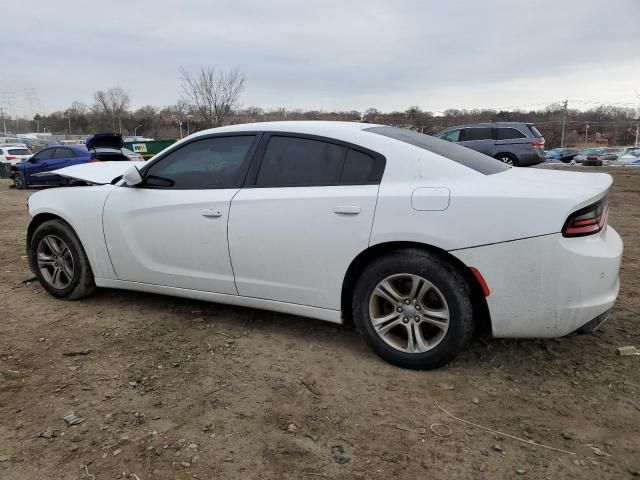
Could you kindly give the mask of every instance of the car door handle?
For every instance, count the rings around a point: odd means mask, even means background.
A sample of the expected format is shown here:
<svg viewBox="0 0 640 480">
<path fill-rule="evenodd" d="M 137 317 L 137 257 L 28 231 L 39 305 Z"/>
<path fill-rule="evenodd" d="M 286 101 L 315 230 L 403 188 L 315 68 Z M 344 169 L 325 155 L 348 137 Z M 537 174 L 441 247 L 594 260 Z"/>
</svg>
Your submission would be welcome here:
<svg viewBox="0 0 640 480">
<path fill-rule="evenodd" d="M 360 213 L 362 209 L 358 206 L 352 206 L 346 205 L 344 206 L 338 206 L 334 207 L 333 212 L 337 214 L 347 214 L 356 215 Z"/>
<path fill-rule="evenodd" d="M 221 217 L 222 215 L 222 211 L 218 209 L 213 208 L 209 208 L 201 211 L 201 214 L 206 217 Z"/>
</svg>

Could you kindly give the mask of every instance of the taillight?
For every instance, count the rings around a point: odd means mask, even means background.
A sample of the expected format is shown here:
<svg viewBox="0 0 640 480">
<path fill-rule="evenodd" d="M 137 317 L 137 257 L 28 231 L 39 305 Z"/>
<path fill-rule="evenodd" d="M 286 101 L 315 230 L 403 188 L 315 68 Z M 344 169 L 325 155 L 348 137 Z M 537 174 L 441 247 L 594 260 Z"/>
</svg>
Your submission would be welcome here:
<svg viewBox="0 0 640 480">
<path fill-rule="evenodd" d="M 534 148 L 538 148 L 543 149 L 545 144 L 545 140 L 544 139 L 541 139 L 530 142 L 530 143 Z"/>
<path fill-rule="evenodd" d="M 5 156 L 5 159 L 8 161 L 17 160 L 18 158 L 19 157 L 11 156 Z"/>
<path fill-rule="evenodd" d="M 568 217 L 563 227 L 562 231 L 563 237 L 576 237 L 590 235 L 601 231 L 606 222 L 608 211 L 608 205 L 605 197 L 599 201 L 575 212 Z"/>
</svg>

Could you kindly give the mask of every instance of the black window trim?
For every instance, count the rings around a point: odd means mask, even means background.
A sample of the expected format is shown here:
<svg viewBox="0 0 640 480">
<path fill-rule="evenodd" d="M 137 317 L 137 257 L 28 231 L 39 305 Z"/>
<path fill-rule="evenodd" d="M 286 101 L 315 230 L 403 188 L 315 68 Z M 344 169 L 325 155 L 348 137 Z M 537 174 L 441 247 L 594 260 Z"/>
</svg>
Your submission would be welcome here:
<svg viewBox="0 0 640 480">
<path fill-rule="evenodd" d="M 227 189 L 242 188 L 246 180 L 247 173 L 254 159 L 255 153 L 262 136 L 262 132 L 258 131 L 244 131 L 240 132 L 229 132 L 201 135 L 187 141 L 168 150 L 161 155 L 155 157 L 140 170 L 140 174 L 143 180 L 140 184 L 134 186 L 136 188 L 154 189 L 179 191 L 194 190 L 220 190 Z M 255 138 L 245 157 L 238 176 L 238 180 L 234 186 L 217 187 L 192 189 L 174 188 L 173 186 L 145 185 L 144 180 L 147 175 L 150 168 L 157 163 L 161 162 L 164 158 L 185 147 L 199 141 L 215 138 L 234 137 L 239 137 L 242 136 L 249 136 Z"/>
<path fill-rule="evenodd" d="M 361 146 L 337 139 L 318 135 L 300 133 L 284 131 L 264 131 L 261 138 L 242 188 L 301 188 L 335 186 L 376 185 L 380 184 L 386 164 L 386 158 L 379 153 Z M 257 179 L 269 141 L 273 137 L 283 137 L 296 138 L 319 141 L 336 145 L 344 148 L 342 156 L 342 163 L 340 167 L 340 173 L 335 181 L 311 185 L 256 185 Z M 368 181 L 358 182 L 341 182 L 340 180 L 348 152 L 351 149 L 373 157 L 375 163 Z"/>
</svg>

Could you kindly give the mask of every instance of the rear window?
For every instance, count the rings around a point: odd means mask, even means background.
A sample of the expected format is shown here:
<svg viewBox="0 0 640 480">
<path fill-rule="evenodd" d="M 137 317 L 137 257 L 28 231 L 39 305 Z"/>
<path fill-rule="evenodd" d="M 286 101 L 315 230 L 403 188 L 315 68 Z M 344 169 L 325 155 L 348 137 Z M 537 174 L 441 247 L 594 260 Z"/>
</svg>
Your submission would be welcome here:
<svg viewBox="0 0 640 480">
<path fill-rule="evenodd" d="M 410 130 L 393 127 L 372 127 L 363 130 L 366 131 L 388 137 L 423 149 L 444 157 L 480 173 L 487 175 L 499 173 L 512 168 L 507 165 L 493 158 L 457 144 L 446 141 Z"/>
<path fill-rule="evenodd" d="M 31 152 L 27 149 L 9 149 L 8 152 L 9 155 L 31 155 Z"/>
<path fill-rule="evenodd" d="M 497 140 L 504 140 L 515 139 L 526 138 L 526 135 L 517 129 L 513 128 L 499 127 L 497 133 Z"/>
<path fill-rule="evenodd" d="M 529 125 L 529 127 L 534 136 L 538 138 L 542 138 L 543 136 L 535 126 L 536 125 Z"/>
</svg>

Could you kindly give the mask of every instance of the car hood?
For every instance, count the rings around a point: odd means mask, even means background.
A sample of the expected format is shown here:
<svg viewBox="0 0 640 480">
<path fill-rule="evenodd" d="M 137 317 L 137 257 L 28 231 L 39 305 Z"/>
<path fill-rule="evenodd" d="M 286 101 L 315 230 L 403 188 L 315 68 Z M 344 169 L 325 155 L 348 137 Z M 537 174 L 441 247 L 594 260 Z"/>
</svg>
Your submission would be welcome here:
<svg viewBox="0 0 640 480">
<path fill-rule="evenodd" d="M 147 163 L 143 161 L 105 161 L 103 162 L 96 162 L 79 164 L 48 172 L 48 174 L 53 173 L 65 177 L 83 181 L 93 184 L 109 184 L 114 179 L 122 175 L 133 166 L 140 169 Z"/>
<path fill-rule="evenodd" d="M 121 135 L 113 133 L 97 133 L 91 137 L 86 140 L 86 147 L 89 149 L 104 148 L 121 149 L 124 143 Z"/>
</svg>

